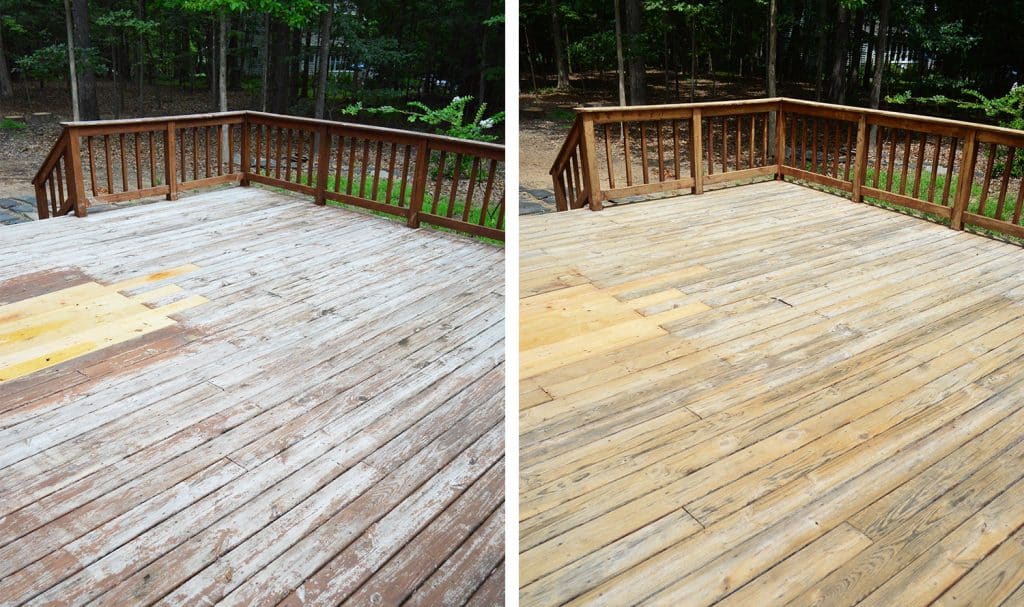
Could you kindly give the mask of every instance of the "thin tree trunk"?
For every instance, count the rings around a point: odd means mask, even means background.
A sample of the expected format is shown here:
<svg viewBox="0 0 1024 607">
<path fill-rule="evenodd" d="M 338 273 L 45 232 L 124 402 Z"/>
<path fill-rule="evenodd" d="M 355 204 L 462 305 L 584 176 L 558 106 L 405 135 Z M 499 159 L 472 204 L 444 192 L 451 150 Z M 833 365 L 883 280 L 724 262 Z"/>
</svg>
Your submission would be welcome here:
<svg viewBox="0 0 1024 607">
<path fill-rule="evenodd" d="M 302 68 L 299 98 L 308 98 L 309 94 L 310 70 L 310 55 L 309 50 L 311 43 L 312 29 L 306 29 L 304 41 L 301 48 L 302 64 Z"/>
<path fill-rule="evenodd" d="M 96 90 L 96 81 L 92 66 L 77 64 L 76 69 L 79 104 L 79 118 L 83 120 L 95 120 L 99 118 Z M 90 31 L 89 32 L 90 23 L 87 0 L 72 0 L 72 12 L 74 24 L 73 30 L 73 42 L 77 52 L 85 52 L 91 48 Z"/>
<path fill-rule="evenodd" d="M 817 35 L 817 46 L 815 70 L 815 97 L 817 101 L 821 101 L 822 95 L 824 64 L 824 56 L 826 51 L 827 11 L 827 0 L 819 0 L 816 18 L 818 22 Z"/>
<path fill-rule="evenodd" d="M 629 38 L 630 46 L 627 60 L 629 81 L 630 97 L 630 105 L 642 105 L 646 103 L 646 92 L 645 69 L 643 53 L 639 47 L 639 41 L 643 33 L 643 18 L 642 5 L 639 0 L 625 0 L 626 32 Z"/>
<path fill-rule="evenodd" d="M 267 112 L 268 102 L 269 52 L 271 35 L 270 20 L 270 16 L 268 12 L 264 17 L 263 60 L 262 65 L 261 88 L 261 111 Z"/>
<path fill-rule="evenodd" d="M 861 88 L 868 89 L 870 85 L 874 70 L 873 63 L 873 53 L 876 43 L 875 39 L 876 27 L 876 21 L 872 17 L 869 27 L 869 31 L 867 43 L 867 51 Z"/>
<path fill-rule="evenodd" d="M 138 93 L 138 110 L 142 110 L 144 98 L 144 79 L 145 49 L 145 37 L 141 32 L 138 39 L 137 60 L 137 69 L 136 76 L 138 85 L 137 95 Z M 140 20 L 144 19 L 145 15 L 144 0 L 138 0 L 136 7 L 136 17 Z"/>
<path fill-rule="evenodd" d="M 7 97 L 13 95 L 13 84 L 6 57 L 2 33 L 2 14 L 0 14 L 0 97 Z M 71 35 L 71 20 L 68 0 L 65 0 L 65 5 L 66 17 L 68 28 L 68 34 L 69 48 L 72 40 Z"/>
<path fill-rule="evenodd" d="M 228 16 L 225 10 L 221 9 L 219 16 L 218 49 L 219 53 L 218 62 L 218 87 L 219 111 L 224 113 L 228 110 L 227 87 L 227 30 Z M 220 148 L 222 152 L 220 160 L 223 163 L 227 161 L 228 154 L 233 153 L 228 148 L 228 132 L 226 127 L 222 125 L 220 130 L 221 144 Z"/>
<path fill-rule="evenodd" d="M 617 66 L 618 96 L 619 106 L 626 106 L 625 77 L 625 71 L 621 14 L 620 0 L 614 0 Z"/>
<path fill-rule="evenodd" d="M 890 0 L 881 0 L 880 12 L 874 70 L 870 100 L 870 108 L 878 108 L 880 104 L 882 81 L 887 61 L 887 49 L 889 22 Z"/>
<path fill-rule="evenodd" d="M 696 18 L 692 16 L 690 18 L 691 33 L 690 40 L 691 41 L 690 56 L 691 60 L 690 65 L 690 102 L 694 102 L 695 98 L 695 88 L 697 63 L 696 40 Z"/>
<path fill-rule="evenodd" d="M 561 39 L 561 29 L 560 18 L 558 10 L 557 0 L 550 0 L 549 2 L 551 21 L 551 29 L 556 62 L 556 88 L 560 90 L 565 90 L 569 88 L 569 79 L 568 70 L 565 53 Z"/>
<path fill-rule="evenodd" d="M 846 86 L 846 61 L 849 48 L 849 11 L 840 3 L 838 10 L 834 51 L 828 97 L 832 103 L 841 103 L 845 102 Z"/>
<path fill-rule="evenodd" d="M 532 86 L 532 90 L 537 90 L 537 84 L 536 75 L 530 42 L 527 30 L 524 26 L 523 33 L 523 38 L 525 45 L 530 73 Z"/>
<path fill-rule="evenodd" d="M 328 81 L 330 53 L 332 41 L 331 35 L 333 8 L 332 2 L 322 14 L 320 18 L 318 68 L 318 80 L 314 114 L 316 118 L 323 119 L 325 115 L 326 93 Z"/>
<path fill-rule="evenodd" d="M 77 122 L 80 118 L 80 114 L 78 94 L 78 84 L 76 72 L 75 50 L 72 19 L 72 12 L 69 0 L 64 0 L 67 41 L 69 64 L 69 79 L 72 101 L 73 119 Z M 0 72 L 5 71 L 7 67 L 2 55 L 2 40 L 0 40 Z M 8 73 L 8 87 L 10 77 Z M 0 78 L 2 78 L 2 73 L 0 73 Z"/>
<path fill-rule="evenodd" d="M 766 96 L 772 98 L 777 96 L 777 78 L 776 74 L 777 64 L 777 0 L 769 0 L 769 24 L 768 47 L 768 55 L 766 81 Z M 769 114 L 769 149 L 774 159 L 775 137 L 777 114 L 773 112 Z"/>
</svg>

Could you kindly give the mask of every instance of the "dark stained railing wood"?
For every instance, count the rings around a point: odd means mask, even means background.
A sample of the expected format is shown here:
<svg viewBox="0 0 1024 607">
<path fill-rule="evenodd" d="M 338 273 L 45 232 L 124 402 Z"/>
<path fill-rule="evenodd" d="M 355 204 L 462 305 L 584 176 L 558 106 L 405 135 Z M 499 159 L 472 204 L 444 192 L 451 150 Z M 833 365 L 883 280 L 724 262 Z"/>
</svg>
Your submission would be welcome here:
<svg viewBox="0 0 1024 607">
<path fill-rule="evenodd" d="M 63 132 L 33 180 L 37 194 L 40 219 L 74 212 L 84 216 L 91 201 L 118 202 L 159 195 L 175 200 L 181 190 L 235 183 L 245 185 L 255 182 L 310 195 L 321 206 L 329 200 L 405 218 L 411 228 L 424 223 L 476 236 L 505 240 L 504 146 L 407 131 L 247 111 L 142 119 L 65 123 Z M 582 156 L 578 147 L 574 150 L 577 196 L 583 176 Z"/>
<path fill-rule="evenodd" d="M 599 211 L 607 200 L 687 189 L 700 195 L 708 184 L 737 182 L 759 177 L 791 178 L 848 192 L 855 201 L 877 201 L 929 214 L 959 230 L 969 225 L 1024 239 L 1024 151 L 1024 131 L 938 118 L 781 98 L 655 106 L 581 108 L 551 171 L 559 211 L 587 206 Z M 639 154 L 640 184 L 633 179 L 634 159 Z M 769 140 L 769 122 L 775 120 L 774 143 Z M 603 128 L 587 130 L 586 123 Z M 649 157 L 651 146 L 658 156 Z"/>
</svg>

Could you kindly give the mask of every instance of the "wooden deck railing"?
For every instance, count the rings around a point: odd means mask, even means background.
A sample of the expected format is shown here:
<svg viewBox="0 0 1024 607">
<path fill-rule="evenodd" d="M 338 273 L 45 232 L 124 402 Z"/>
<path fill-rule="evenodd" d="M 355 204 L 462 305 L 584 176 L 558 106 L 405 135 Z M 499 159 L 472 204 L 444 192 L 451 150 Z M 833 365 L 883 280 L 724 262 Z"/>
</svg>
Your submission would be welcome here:
<svg viewBox="0 0 1024 607">
<path fill-rule="evenodd" d="M 867 199 L 933 214 L 958 230 L 971 225 L 1024 239 L 1022 220 L 1024 201 L 1024 153 L 1024 131 L 930 117 L 781 98 L 657 106 L 581 108 L 551 171 L 559 211 L 587 206 L 600 211 L 603 201 L 628 196 L 687 189 L 699 195 L 707 184 L 743 181 L 762 176 L 789 177 L 846 191 L 857 203 Z"/>
<path fill-rule="evenodd" d="M 260 183 L 310 195 L 320 205 L 332 200 L 404 218 L 409 227 L 430 224 L 473 235 L 504 241 L 505 201 L 504 146 L 407 131 L 255 112 L 245 111 L 212 114 L 63 124 L 64 131 L 33 180 L 40 219 L 71 213 L 84 217 L 91 201 L 118 202 L 160 195 L 175 201 L 180 191 L 228 183 Z"/>
</svg>

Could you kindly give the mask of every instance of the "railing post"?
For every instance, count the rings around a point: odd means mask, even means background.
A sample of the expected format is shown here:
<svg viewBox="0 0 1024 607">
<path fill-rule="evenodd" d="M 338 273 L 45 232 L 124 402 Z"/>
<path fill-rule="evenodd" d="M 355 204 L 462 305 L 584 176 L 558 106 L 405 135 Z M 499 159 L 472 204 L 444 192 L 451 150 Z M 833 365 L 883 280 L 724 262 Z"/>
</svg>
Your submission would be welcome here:
<svg viewBox="0 0 1024 607">
<path fill-rule="evenodd" d="M 240 169 L 241 173 L 240 186 L 250 186 L 249 173 L 251 162 L 250 147 L 251 143 L 250 138 L 250 125 L 247 111 L 243 116 L 241 124 L 241 138 Z"/>
<path fill-rule="evenodd" d="M 958 185 L 952 209 L 950 227 L 956 230 L 963 230 L 963 216 L 969 204 L 976 160 L 976 141 L 977 131 L 972 129 L 967 135 L 962 152 L 962 159 L 958 176 Z"/>
<path fill-rule="evenodd" d="M 702 128 L 702 113 L 700 108 L 695 108 L 692 113 L 691 118 L 691 140 L 690 144 L 691 172 L 691 177 L 693 180 L 693 185 L 691 189 L 691 193 L 697 195 L 703 194 L 703 183 L 704 169 L 702 161 L 703 155 Z"/>
<path fill-rule="evenodd" d="M 327 182 L 329 171 L 331 139 L 330 133 L 326 125 L 323 125 L 318 132 L 318 152 L 317 179 L 315 199 L 316 204 L 322 206 L 326 205 L 326 196 Z"/>
<path fill-rule="evenodd" d="M 854 165 L 854 173 L 852 189 L 852 196 L 853 202 L 863 202 L 862 187 L 866 178 L 866 174 L 867 164 L 866 160 L 868 144 L 868 136 L 867 131 L 866 114 L 861 114 L 858 121 Z"/>
<path fill-rule="evenodd" d="M 38 184 L 35 186 L 35 190 L 37 209 L 37 214 L 39 219 L 46 219 L 50 217 L 48 204 L 46 190 L 43 184 Z"/>
<path fill-rule="evenodd" d="M 407 220 L 408 227 L 415 228 L 419 228 L 419 215 L 422 205 L 425 192 L 429 166 L 430 162 L 430 152 L 426 138 L 417 145 L 417 159 L 409 208 L 409 214 Z M 439 170 L 443 170 L 442 166 Z"/>
<path fill-rule="evenodd" d="M 783 108 L 783 102 L 779 101 L 776 113 L 775 128 L 775 161 L 776 167 L 775 180 L 784 180 L 783 170 L 785 159 L 786 142 L 785 137 L 785 112 Z"/>
<path fill-rule="evenodd" d="M 65 163 L 66 171 L 66 180 L 69 198 L 72 202 L 76 217 L 84 217 L 87 213 L 87 207 L 84 192 L 85 192 L 79 143 L 79 136 L 75 128 L 70 128 L 68 132 Z"/>
<path fill-rule="evenodd" d="M 175 122 L 168 121 L 165 132 L 165 178 L 169 188 L 166 197 L 168 201 L 178 200 L 177 168 L 176 163 L 177 154 L 176 147 Z"/>
<path fill-rule="evenodd" d="M 596 166 L 596 152 L 594 122 L 590 115 L 584 114 L 582 120 L 582 141 L 581 146 L 583 179 L 589 200 L 590 210 L 597 211 L 602 209 L 600 181 Z"/>
</svg>

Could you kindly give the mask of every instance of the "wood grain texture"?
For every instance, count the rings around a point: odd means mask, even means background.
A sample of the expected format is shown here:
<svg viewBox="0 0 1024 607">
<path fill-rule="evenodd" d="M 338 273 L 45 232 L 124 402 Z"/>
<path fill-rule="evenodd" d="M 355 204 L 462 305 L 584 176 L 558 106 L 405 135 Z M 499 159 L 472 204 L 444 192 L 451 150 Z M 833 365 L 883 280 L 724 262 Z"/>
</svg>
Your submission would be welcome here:
<svg viewBox="0 0 1024 607">
<path fill-rule="evenodd" d="M 292 596 L 313 602 L 374 601 L 380 593 L 433 605 L 433 596 L 500 605 L 503 550 L 503 251 L 456 235 L 408 228 L 370 215 L 313 206 L 306 200 L 255 188 L 235 188 L 186 198 L 170 206 L 152 205 L 14 226 L 0 233 L 0 252 L 26 260 L 0 269 L 0 289 L 7 326 L 34 329 L 47 319 L 117 318 L 138 307 L 169 316 L 173 324 L 150 335 L 42 369 L 0 387 L 0 604 L 276 604 Z M 75 250 L 79 266 L 72 272 L 45 251 Z"/>
<path fill-rule="evenodd" d="M 779 181 L 584 213 L 526 217 L 521 219 L 520 340 L 523 347 L 520 422 L 520 603 L 524 605 L 729 605 L 990 604 L 1011 601 L 1024 576 L 1020 534 L 1024 517 L 1020 488 L 1024 478 L 1024 279 L 1005 260 L 1023 255 L 1018 248 Z M 613 328 L 630 326 L 686 306 L 699 301 L 704 310 L 663 321 L 648 335 Z M 543 366 L 535 355 L 549 347 Z"/>
</svg>

